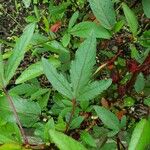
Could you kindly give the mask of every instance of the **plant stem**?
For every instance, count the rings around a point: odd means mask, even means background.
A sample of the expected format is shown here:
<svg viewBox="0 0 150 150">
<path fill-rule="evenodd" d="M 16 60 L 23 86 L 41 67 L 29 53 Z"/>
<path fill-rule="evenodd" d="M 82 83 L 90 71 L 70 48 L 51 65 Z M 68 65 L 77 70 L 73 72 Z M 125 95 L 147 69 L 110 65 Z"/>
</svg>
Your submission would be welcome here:
<svg viewBox="0 0 150 150">
<path fill-rule="evenodd" d="M 15 107 L 11 96 L 9 95 L 8 91 L 4 88 L 3 87 L 3 91 L 5 94 L 12 109 L 14 115 L 17 123 L 19 127 L 21 134 L 23 138 L 24 143 L 25 145 L 29 145 L 28 139 L 27 138 L 23 129 L 19 118 Z"/>
<path fill-rule="evenodd" d="M 116 138 L 117 142 L 117 150 L 121 150 L 120 146 L 120 142 L 119 137 Z"/>
<path fill-rule="evenodd" d="M 67 122 L 65 133 L 67 133 L 70 127 L 71 122 L 75 111 L 76 105 L 76 100 L 74 98 L 72 101 L 72 109 L 68 123 Z"/>
</svg>

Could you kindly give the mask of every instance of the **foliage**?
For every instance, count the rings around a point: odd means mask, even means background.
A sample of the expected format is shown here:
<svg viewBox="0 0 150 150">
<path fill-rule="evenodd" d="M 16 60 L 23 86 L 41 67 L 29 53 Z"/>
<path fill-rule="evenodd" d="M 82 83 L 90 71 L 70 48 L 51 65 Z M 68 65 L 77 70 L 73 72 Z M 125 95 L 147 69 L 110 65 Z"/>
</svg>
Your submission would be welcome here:
<svg viewBox="0 0 150 150">
<path fill-rule="evenodd" d="M 9 26 L 7 26 L 6 35 L 2 36 L 0 40 L 0 127 L 0 149 L 49 149 L 72 150 L 84 150 L 88 149 L 95 150 L 99 149 L 102 150 L 115 149 L 143 150 L 148 149 L 150 145 L 150 123 L 149 119 L 150 103 L 150 36 L 149 24 L 150 12 L 149 10 L 150 4 L 149 0 L 135 1 L 105 0 L 66 0 L 41 0 L 25 0 L 19 1 L 15 0 L 14 4 L 11 2 L 12 14 L 8 12 L 5 5 L 9 5 L 9 2 L 4 2 L 0 7 L 0 15 L 6 16 L 6 20 L 10 22 L 14 28 L 9 30 Z"/>
</svg>

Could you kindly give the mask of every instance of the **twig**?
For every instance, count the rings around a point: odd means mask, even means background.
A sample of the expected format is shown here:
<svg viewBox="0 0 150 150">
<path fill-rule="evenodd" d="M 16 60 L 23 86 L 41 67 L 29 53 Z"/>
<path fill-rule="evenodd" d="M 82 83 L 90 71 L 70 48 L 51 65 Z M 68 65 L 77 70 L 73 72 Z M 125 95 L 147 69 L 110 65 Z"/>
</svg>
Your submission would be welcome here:
<svg viewBox="0 0 150 150">
<path fill-rule="evenodd" d="M 76 100 L 74 98 L 72 101 L 72 109 L 68 123 L 67 122 L 65 133 L 67 133 L 70 127 L 71 122 L 75 111 L 76 105 Z"/>
<path fill-rule="evenodd" d="M 120 142 L 119 137 L 116 137 L 117 143 L 117 150 L 121 150 L 120 146 Z"/>
<path fill-rule="evenodd" d="M 27 138 L 23 129 L 19 118 L 15 107 L 11 96 L 9 95 L 8 91 L 4 88 L 3 87 L 3 91 L 5 94 L 12 109 L 14 115 L 17 123 L 19 127 L 21 134 L 23 138 L 24 143 L 25 145 L 29 145 L 28 139 Z"/>
</svg>

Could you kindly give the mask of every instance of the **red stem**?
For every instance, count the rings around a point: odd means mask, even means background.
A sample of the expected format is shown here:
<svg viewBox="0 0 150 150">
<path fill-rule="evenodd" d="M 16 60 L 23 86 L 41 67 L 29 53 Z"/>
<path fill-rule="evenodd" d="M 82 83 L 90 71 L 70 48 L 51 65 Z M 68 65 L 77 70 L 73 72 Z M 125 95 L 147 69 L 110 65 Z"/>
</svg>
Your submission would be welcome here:
<svg viewBox="0 0 150 150">
<path fill-rule="evenodd" d="M 3 91 L 5 94 L 12 109 L 14 115 L 17 123 L 19 127 L 21 134 L 23 138 L 24 142 L 25 145 L 29 145 L 28 139 L 27 138 L 23 129 L 19 118 L 15 107 L 11 96 L 9 95 L 8 91 L 4 88 L 3 87 Z"/>
<path fill-rule="evenodd" d="M 68 123 L 67 122 L 65 133 L 67 133 L 70 127 L 71 122 L 75 111 L 76 105 L 76 100 L 74 98 L 72 101 L 72 109 L 70 117 Z"/>
</svg>

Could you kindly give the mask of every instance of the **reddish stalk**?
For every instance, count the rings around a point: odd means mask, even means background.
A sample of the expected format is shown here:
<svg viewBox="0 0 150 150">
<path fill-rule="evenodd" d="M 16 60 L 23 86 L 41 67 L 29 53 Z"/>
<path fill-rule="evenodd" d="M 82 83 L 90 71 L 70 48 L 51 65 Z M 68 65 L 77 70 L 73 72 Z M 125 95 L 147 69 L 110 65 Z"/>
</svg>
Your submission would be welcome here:
<svg viewBox="0 0 150 150">
<path fill-rule="evenodd" d="M 15 107 L 11 96 L 9 95 L 8 91 L 4 88 L 3 87 L 3 92 L 4 92 L 11 107 L 14 115 L 17 123 L 19 127 L 21 134 L 23 138 L 24 143 L 25 145 L 29 145 L 28 139 L 27 138 L 23 129 L 19 118 Z"/>
<path fill-rule="evenodd" d="M 75 112 L 76 104 L 76 100 L 74 98 L 72 101 L 72 109 L 70 117 L 68 123 L 67 122 L 65 133 L 67 133 L 70 127 L 71 122 L 74 114 Z"/>
</svg>

